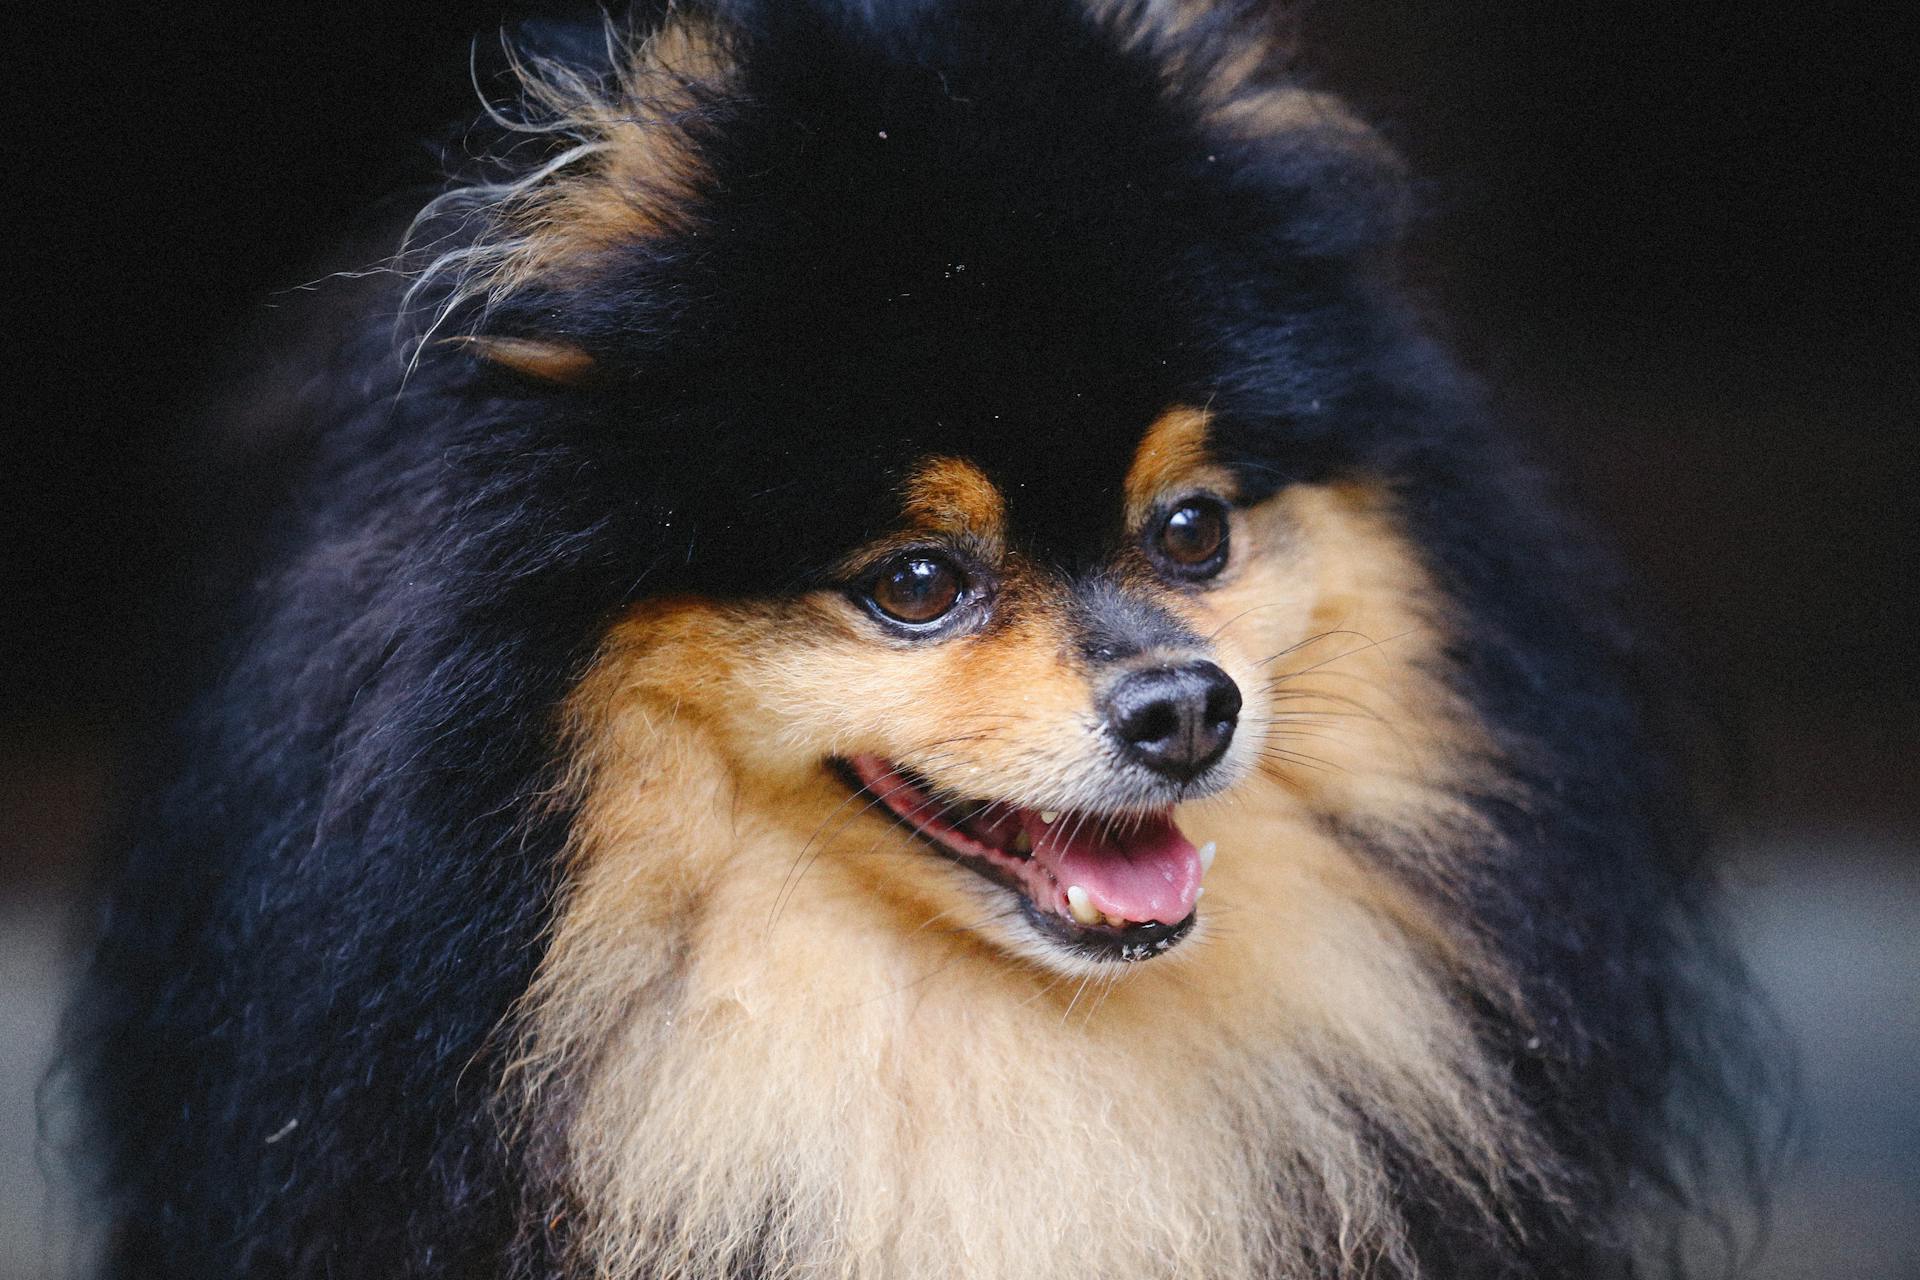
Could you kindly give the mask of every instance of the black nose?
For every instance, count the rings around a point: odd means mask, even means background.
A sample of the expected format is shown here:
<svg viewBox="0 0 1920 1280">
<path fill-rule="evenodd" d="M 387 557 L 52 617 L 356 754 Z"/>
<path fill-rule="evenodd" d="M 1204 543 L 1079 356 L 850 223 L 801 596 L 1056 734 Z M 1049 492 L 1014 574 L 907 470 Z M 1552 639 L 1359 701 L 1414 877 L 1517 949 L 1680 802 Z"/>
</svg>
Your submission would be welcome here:
<svg viewBox="0 0 1920 1280">
<path fill-rule="evenodd" d="M 1182 783 L 1194 778 L 1218 761 L 1231 741 L 1243 700 L 1235 682 L 1212 662 L 1198 661 L 1172 667 L 1159 667 L 1127 674 L 1108 694 L 1107 722 L 1130 758 Z"/>
</svg>

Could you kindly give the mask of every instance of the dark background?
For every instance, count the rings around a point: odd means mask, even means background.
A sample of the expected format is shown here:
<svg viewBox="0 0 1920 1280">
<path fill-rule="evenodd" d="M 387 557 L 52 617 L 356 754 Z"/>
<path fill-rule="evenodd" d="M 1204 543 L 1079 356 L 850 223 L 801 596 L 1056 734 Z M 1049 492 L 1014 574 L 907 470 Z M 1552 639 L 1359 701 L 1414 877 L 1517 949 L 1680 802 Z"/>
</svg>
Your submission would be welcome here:
<svg viewBox="0 0 1920 1280">
<path fill-rule="evenodd" d="M 1915 145 L 1914 100 L 1890 6 L 1322 0 L 1297 10 L 1308 76 L 1362 104 L 1427 178 L 1429 210 L 1413 262 L 1465 354 L 1496 385 L 1502 406 L 1633 562 L 1725 720 L 1746 774 L 1722 839 L 1743 937 L 1807 1048 L 1811 1154 L 1784 1198 L 1767 1276 L 1920 1276 L 1920 1103 L 1920 789 L 1915 534 L 1916 299 L 1903 277 L 1917 241 L 1908 158 Z M 213 527 L 193 420 L 239 355 L 350 237 L 403 214 L 434 186 L 438 150 L 472 109 L 467 39 L 559 5 L 338 3 L 302 9 L 189 3 L 40 19 L 9 41 L 8 188 L 26 227 L 8 242 L 6 448 L 0 460 L 0 875 L 0 1043 L 1 1182 L 21 1189 L 0 1208 L 0 1273 L 64 1275 L 73 1213 L 41 1189 L 25 1151 L 25 1102 L 66 973 L 74 902 L 117 813 L 134 732 L 165 699 L 200 617 L 184 566 Z"/>
</svg>

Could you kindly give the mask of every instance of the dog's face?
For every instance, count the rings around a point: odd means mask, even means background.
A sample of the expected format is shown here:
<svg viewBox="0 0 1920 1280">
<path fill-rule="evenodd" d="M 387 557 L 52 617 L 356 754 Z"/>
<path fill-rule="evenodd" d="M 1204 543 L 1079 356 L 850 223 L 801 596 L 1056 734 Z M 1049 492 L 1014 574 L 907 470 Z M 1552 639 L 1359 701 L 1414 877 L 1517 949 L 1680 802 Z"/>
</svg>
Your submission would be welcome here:
<svg viewBox="0 0 1920 1280">
<path fill-rule="evenodd" d="M 1172 819 L 1175 804 L 1218 794 L 1249 773 L 1258 757 L 1266 708 L 1261 648 L 1274 629 L 1248 612 L 1269 602 L 1286 557 L 1274 521 L 1236 509 L 1234 477 L 1206 458 L 1203 413 L 1173 408 L 1144 430 L 1121 489 L 1107 494 L 1093 554 L 1076 565 L 1021 527 L 1007 493 L 1023 486 L 1017 475 L 998 478 L 965 457 L 926 457 L 905 475 L 890 529 L 841 557 L 830 586 L 735 608 L 672 604 L 637 625 L 686 632 L 669 664 L 675 675 L 707 664 L 729 675 L 700 697 L 700 712 L 742 772 L 788 784 L 829 773 L 855 789 L 848 819 L 870 808 L 916 834 L 927 851 L 967 869 L 993 936 L 1028 953 L 1136 960 L 1168 950 L 1191 929 L 1212 847 L 1196 847 Z M 899 866 L 906 879 L 953 881 L 941 867 Z M 1248 613 L 1237 638 L 1227 623 Z"/>
<path fill-rule="evenodd" d="M 1366 703 L 1340 693 L 1336 680 L 1355 678 L 1388 698 L 1410 681 L 1370 655 L 1383 638 L 1406 644 L 1413 601 L 1402 596 L 1413 560 L 1364 486 L 1302 485 L 1264 494 L 1215 457 L 1204 410 L 1176 404 L 1131 433 L 1117 484 L 1060 490 L 1061 480 L 950 453 L 917 456 L 900 467 L 874 534 L 839 551 L 811 587 L 734 600 L 679 594 L 639 606 L 615 629 L 598 672 L 575 702 L 592 760 L 621 759 L 612 786 L 640 796 L 667 760 L 698 759 L 727 792 L 730 822 L 785 820 L 787 834 L 761 866 L 722 846 L 729 876 L 755 878 L 790 897 L 793 878 L 855 868 L 884 907 L 870 923 L 953 928 L 1060 971 L 1158 958 L 1196 930 L 1207 873 L 1222 850 L 1207 834 L 1255 789 L 1297 798 L 1322 788 L 1312 775 L 1345 768 L 1334 758 L 1368 749 Z"/>
</svg>

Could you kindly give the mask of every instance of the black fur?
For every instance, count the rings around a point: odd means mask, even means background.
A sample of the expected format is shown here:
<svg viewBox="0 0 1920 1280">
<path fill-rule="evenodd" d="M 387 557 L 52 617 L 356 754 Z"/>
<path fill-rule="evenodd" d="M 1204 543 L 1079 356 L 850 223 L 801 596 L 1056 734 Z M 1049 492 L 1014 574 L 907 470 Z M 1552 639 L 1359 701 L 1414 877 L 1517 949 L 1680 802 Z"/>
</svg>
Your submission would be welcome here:
<svg viewBox="0 0 1920 1280">
<path fill-rule="evenodd" d="M 1687 1210 L 1744 1071 L 1734 973 L 1709 928 L 1699 834 L 1678 768 L 1661 665 L 1620 621 L 1616 578 L 1486 427 L 1480 401 L 1398 298 L 1392 268 L 1408 195 L 1390 163 L 1312 139 L 1248 142 L 1210 131 L 1162 82 L 1153 40 L 1128 50 L 1072 4 L 898 4 L 869 19 L 793 2 L 734 15 L 741 82 L 679 122 L 713 176 L 676 237 L 633 245 L 589 286 L 521 293 L 452 325 L 579 342 L 602 373 L 586 390 L 542 388 L 431 343 L 411 367 L 391 328 L 399 288 L 376 287 L 302 394 L 271 410 L 299 443 L 302 471 L 215 684 L 183 730 L 181 770 L 129 855 L 73 1034 L 108 1178 L 114 1276 L 544 1276 L 557 1269 L 561 1230 L 524 1209 L 527 1159 L 493 1112 L 502 1020 L 538 963 L 569 815 L 544 799 L 556 776 L 555 711 L 611 616 L 651 592 L 754 594 L 808 585 L 875 529 L 909 460 L 948 450 L 981 460 L 1013 497 L 1012 525 L 1034 554 L 1072 571 L 1095 563 L 1114 537 L 1112 497 L 1141 428 L 1169 403 L 1208 404 L 1221 447 L 1256 494 L 1296 480 L 1352 473 L 1386 478 L 1465 626 L 1452 661 L 1529 799 L 1479 798 L 1519 852 L 1481 884 L 1425 884 L 1378 832 L 1343 832 L 1431 894 L 1446 894 L 1525 981 L 1542 1036 L 1530 1041 L 1489 1008 L 1483 1018 L 1578 1192 L 1571 1205 L 1533 1204 L 1512 1232 L 1471 1231 L 1413 1166 L 1402 1170 L 1431 1275 L 1542 1277 L 1626 1274 L 1635 1214 Z M 1179 39 L 1195 81 L 1248 24 L 1230 10 Z"/>
</svg>

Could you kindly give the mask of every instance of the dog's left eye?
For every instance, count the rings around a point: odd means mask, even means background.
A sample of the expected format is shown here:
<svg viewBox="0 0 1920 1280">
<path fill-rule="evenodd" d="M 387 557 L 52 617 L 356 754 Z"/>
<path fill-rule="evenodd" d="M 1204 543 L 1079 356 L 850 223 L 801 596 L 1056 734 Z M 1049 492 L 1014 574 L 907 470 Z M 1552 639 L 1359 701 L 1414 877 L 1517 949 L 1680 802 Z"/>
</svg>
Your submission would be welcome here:
<svg viewBox="0 0 1920 1280">
<path fill-rule="evenodd" d="M 1212 577 L 1225 566 L 1229 545 L 1229 515 L 1224 503 L 1209 497 L 1197 497 L 1183 502 L 1165 515 L 1154 530 L 1150 542 L 1153 553 L 1163 566 L 1181 578 L 1200 579 Z"/>
<path fill-rule="evenodd" d="M 898 622 L 921 625 L 933 622 L 949 613 L 960 600 L 965 584 L 964 576 L 953 562 L 937 554 L 921 551 L 898 555 L 882 566 L 867 595 L 882 614 Z"/>
</svg>

